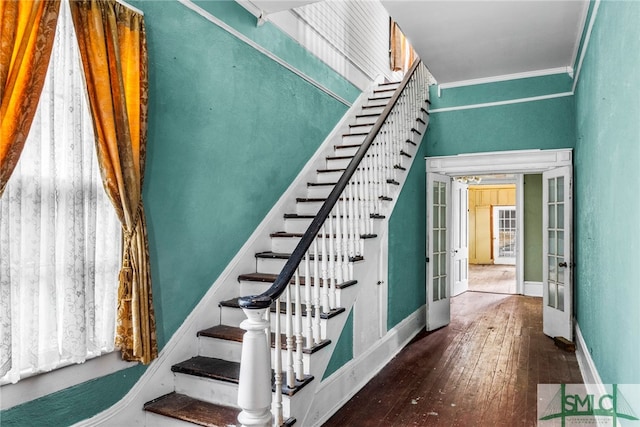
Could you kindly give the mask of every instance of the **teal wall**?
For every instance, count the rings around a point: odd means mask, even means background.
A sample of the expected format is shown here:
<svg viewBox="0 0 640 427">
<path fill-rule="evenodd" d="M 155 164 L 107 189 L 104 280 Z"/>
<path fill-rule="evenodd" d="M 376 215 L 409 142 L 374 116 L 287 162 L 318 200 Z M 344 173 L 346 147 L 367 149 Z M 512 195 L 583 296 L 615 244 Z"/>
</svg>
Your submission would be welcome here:
<svg viewBox="0 0 640 427">
<path fill-rule="evenodd" d="M 640 57 L 640 1 L 617 2 L 603 1 L 599 7 L 576 91 L 575 208 L 576 313 L 579 327 L 604 383 L 640 383 L 640 288 L 638 278 L 638 262 L 640 255 Z"/>
<path fill-rule="evenodd" d="M 388 303 L 387 328 L 391 329 L 426 303 L 426 198 L 426 184 L 424 151 L 427 141 L 424 137 L 407 176 L 406 180 L 389 221 L 388 233 L 389 237 L 388 246 L 389 259 L 388 272 Z"/>
<path fill-rule="evenodd" d="M 129 0 L 144 12 L 148 39 L 150 97 L 147 161 L 143 195 L 146 205 L 158 339 L 161 349 L 196 305 L 346 111 L 347 107 L 265 56 L 174 1 Z M 2 427 L 22 425 L 28 418 L 30 425 L 65 426 L 92 416 L 117 402 L 145 371 L 144 367 L 135 367 L 58 392 L 0 413 Z M 270 24 L 255 28 L 255 18 L 233 1 L 201 2 L 212 12 L 252 37 L 347 100 L 353 102 L 360 92 Z M 33 418 L 38 413 L 46 414 L 44 419 Z"/>
<path fill-rule="evenodd" d="M 351 310 L 346 321 L 343 329 L 335 347 L 322 379 L 327 378 L 348 362 L 353 359 L 353 339 L 354 335 L 353 320 L 353 310 Z"/>
<path fill-rule="evenodd" d="M 561 97 L 552 99 L 480 108 L 433 113 L 426 135 L 427 146 L 426 151 L 427 156 L 439 156 L 483 152 L 512 150 L 573 148 L 575 141 L 574 112 L 574 97 Z M 435 91 L 432 86 L 432 99 Z"/>
<path fill-rule="evenodd" d="M 542 282 L 543 278 L 542 215 L 542 199 L 543 195 L 542 188 L 542 174 L 530 174 L 524 176 L 524 211 L 523 215 L 524 253 L 524 281 L 538 282 Z"/>
</svg>

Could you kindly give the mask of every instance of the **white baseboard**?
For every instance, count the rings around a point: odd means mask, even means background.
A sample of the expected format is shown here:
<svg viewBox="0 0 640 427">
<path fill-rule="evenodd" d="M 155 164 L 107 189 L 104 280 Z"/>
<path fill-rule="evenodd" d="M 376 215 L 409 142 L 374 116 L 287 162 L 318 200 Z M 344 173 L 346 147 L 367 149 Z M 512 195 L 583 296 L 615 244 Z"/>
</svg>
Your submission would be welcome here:
<svg viewBox="0 0 640 427">
<path fill-rule="evenodd" d="M 426 323 L 426 306 L 424 305 L 390 330 L 366 352 L 362 356 L 347 363 L 319 385 L 314 400 L 301 424 L 307 426 L 321 426 L 362 388 L 424 328 Z"/>
<path fill-rule="evenodd" d="M 592 391 L 604 394 L 605 390 L 601 379 L 587 346 L 578 324 L 576 323 L 575 331 L 576 343 L 576 355 L 584 383 L 587 387 L 587 391 L 591 393 Z"/>
<path fill-rule="evenodd" d="M 543 283 L 539 282 L 525 281 L 524 284 L 524 296 L 542 297 L 543 295 Z"/>
</svg>

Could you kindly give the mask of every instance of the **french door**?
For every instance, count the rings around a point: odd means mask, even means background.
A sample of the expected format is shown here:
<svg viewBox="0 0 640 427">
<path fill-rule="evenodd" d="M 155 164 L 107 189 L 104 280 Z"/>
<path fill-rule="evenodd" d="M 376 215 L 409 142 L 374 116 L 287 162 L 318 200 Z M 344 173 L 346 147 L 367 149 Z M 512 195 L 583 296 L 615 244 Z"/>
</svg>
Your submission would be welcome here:
<svg viewBox="0 0 640 427">
<path fill-rule="evenodd" d="M 543 173 L 543 332 L 550 337 L 563 337 L 573 342 L 573 329 L 572 320 L 573 304 L 572 271 L 572 172 L 571 166 L 564 166 Z"/>
<path fill-rule="evenodd" d="M 451 207 L 452 225 L 451 229 L 452 241 L 452 287 L 451 296 L 456 296 L 468 290 L 468 261 L 469 257 L 468 240 L 468 185 L 454 180 L 452 182 L 452 194 Z"/>
<path fill-rule="evenodd" d="M 427 228 L 428 232 L 427 253 L 427 282 L 426 286 L 427 300 L 427 313 L 426 326 L 427 330 L 434 330 L 450 323 L 450 309 L 449 268 L 451 256 L 449 252 L 449 237 L 448 226 L 450 215 L 448 204 L 451 178 L 447 176 L 433 173 L 427 173 Z"/>
</svg>

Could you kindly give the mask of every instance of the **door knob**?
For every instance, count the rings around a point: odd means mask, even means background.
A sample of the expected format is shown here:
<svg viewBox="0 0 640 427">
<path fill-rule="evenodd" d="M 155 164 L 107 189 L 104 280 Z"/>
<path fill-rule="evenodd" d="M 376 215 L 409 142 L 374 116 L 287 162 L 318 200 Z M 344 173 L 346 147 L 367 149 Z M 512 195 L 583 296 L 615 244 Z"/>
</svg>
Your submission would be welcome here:
<svg viewBox="0 0 640 427">
<path fill-rule="evenodd" d="M 567 262 L 561 262 L 557 265 L 560 267 L 562 267 L 566 268 L 567 266 Z"/>
</svg>

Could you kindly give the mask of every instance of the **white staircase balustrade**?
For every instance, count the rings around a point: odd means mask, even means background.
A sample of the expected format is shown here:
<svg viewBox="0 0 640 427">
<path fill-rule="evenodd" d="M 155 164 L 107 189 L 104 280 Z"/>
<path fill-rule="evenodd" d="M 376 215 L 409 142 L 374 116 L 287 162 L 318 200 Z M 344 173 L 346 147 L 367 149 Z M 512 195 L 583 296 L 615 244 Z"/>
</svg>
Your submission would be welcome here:
<svg viewBox="0 0 640 427">
<path fill-rule="evenodd" d="M 422 137 L 416 124 L 426 112 L 424 104 L 428 98 L 427 71 L 422 63 L 417 63 L 387 104 L 381 106 L 384 111 L 376 123 L 365 128 L 371 132 L 364 139 L 365 147 L 359 148 L 340 181 L 350 172 L 347 183 L 339 181 L 321 208 L 272 287 L 260 296 L 240 298 L 240 304 L 249 318 L 241 326 L 247 330 L 243 343 L 238 403 L 242 411 L 238 417 L 240 424 L 245 425 L 282 425 L 284 417 L 281 390 L 283 385 L 291 390 L 311 370 L 303 364 L 309 362 L 309 358 L 303 358 L 303 352 L 326 340 L 321 327 L 321 318 L 339 307 L 339 288 L 346 282 L 353 280 L 353 263 L 365 256 L 365 238 L 375 237 L 375 218 L 380 218 L 387 214 L 386 206 L 395 194 L 398 179 L 397 174 L 405 169 L 405 160 L 411 157 L 404 148 L 408 144 L 416 145 L 413 139 Z M 274 325 L 275 360 L 273 364 L 275 397 L 272 403 L 271 367 L 269 343 L 271 334 L 270 325 Z M 265 309 L 268 313 L 272 305 L 275 309 L 271 323 L 264 319 Z M 284 317 L 284 348 L 281 336 L 282 316 Z M 277 291 L 278 280 L 285 283 L 283 289 Z M 335 194 L 338 184 L 344 186 L 340 194 Z M 271 408 L 273 415 L 265 413 L 265 408 Z M 376 100 L 371 105 L 380 106 L 382 102 Z M 297 257 L 296 265 L 290 265 L 291 260 Z"/>
</svg>

